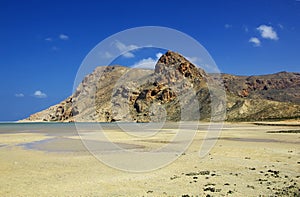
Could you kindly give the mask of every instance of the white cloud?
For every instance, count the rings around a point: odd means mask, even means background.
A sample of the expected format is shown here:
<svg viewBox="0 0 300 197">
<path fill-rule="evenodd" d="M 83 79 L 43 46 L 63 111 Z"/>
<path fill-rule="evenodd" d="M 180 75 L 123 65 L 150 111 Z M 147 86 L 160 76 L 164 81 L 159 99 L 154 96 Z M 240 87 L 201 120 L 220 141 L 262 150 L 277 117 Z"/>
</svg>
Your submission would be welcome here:
<svg viewBox="0 0 300 197">
<path fill-rule="evenodd" d="M 133 65 L 130 67 L 137 68 L 141 68 L 154 69 L 156 64 L 159 59 L 163 54 L 161 53 L 157 53 L 156 55 L 156 59 L 154 59 L 150 57 L 143 59 L 137 62 Z"/>
<path fill-rule="evenodd" d="M 265 25 L 260 25 L 257 29 L 261 34 L 262 37 L 266 39 L 277 40 L 279 39 L 276 32 L 273 29 L 273 27 Z"/>
<path fill-rule="evenodd" d="M 150 57 L 149 58 L 143 59 L 137 62 L 133 65 L 131 66 L 134 68 L 143 68 L 154 69 L 155 67 L 155 65 L 157 61 L 154 59 Z"/>
<path fill-rule="evenodd" d="M 163 54 L 162 53 L 158 53 L 156 54 L 157 62 L 159 59 Z"/>
<path fill-rule="evenodd" d="M 34 96 L 37 98 L 45 98 L 48 96 L 46 94 L 39 90 L 38 90 L 34 92 Z"/>
<path fill-rule="evenodd" d="M 249 40 L 249 42 L 253 44 L 253 46 L 257 47 L 260 46 L 261 46 L 261 44 L 260 40 L 256 37 L 251 37 Z"/>
<path fill-rule="evenodd" d="M 132 45 L 134 44 L 127 45 L 117 40 L 116 40 L 110 44 L 114 47 L 114 50 L 110 51 L 102 52 L 99 53 L 102 59 L 103 58 L 108 59 L 114 57 L 116 57 L 114 56 L 120 54 L 124 57 L 127 58 L 131 58 L 135 57 L 134 53 L 131 51 L 140 48 L 136 45 Z"/>
<path fill-rule="evenodd" d="M 69 40 L 69 36 L 64 34 L 60 34 L 59 37 L 59 39 L 64 40 Z"/>
<path fill-rule="evenodd" d="M 123 43 L 119 41 L 116 41 L 115 44 L 117 48 L 121 51 L 133 50 L 137 48 L 139 48 L 135 45 L 126 45 Z"/>
<path fill-rule="evenodd" d="M 15 97 L 24 97 L 24 94 L 22 93 L 17 93 L 16 92 Z"/>
<path fill-rule="evenodd" d="M 227 29 L 231 28 L 233 26 L 229 24 L 226 24 L 223 26 Z"/>
<path fill-rule="evenodd" d="M 44 40 L 50 42 L 54 40 L 50 37 L 49 37 Z"/>
<path fill-rule="evenodd" d="M 132 58 L 136 56 L 132 53 L 128 51 L 130 51 L 138 48 L 138 46 L 134 45 L 126 45 L 123 43 L 119 41 L 117 41 L 114 43 L 117 49 L 121 52 L 123 56 L 127 58 Z"/>
</svg>

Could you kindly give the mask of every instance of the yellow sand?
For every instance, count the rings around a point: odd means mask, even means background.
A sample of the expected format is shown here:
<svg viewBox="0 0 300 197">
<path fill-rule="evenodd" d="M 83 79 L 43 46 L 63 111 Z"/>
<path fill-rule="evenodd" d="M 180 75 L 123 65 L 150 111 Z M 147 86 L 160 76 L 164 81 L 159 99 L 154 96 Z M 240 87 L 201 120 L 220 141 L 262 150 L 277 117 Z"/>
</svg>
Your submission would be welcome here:
<svg viewBox="0 0 300 197">
<path fill-rule="evenodd" d="M 27 149 L 17 144 L 55 138 L 36 133 L 10 134 L 0 134 L 0 182 L 0 196 L 180 196 L 184 195 L 195 196 L 204 196 L 208 194 L 212 196 L 264 196 L 275 195 L 275 192 L 297 192 L 300 187 L 299 183 L 300 169 L 300 133 L 266 133 L 266 131 L 296 129 L 300 129 L 296 127 L 259 126 L 248 124 L 227 124 L 215 146 L 205 158 L 199 158 L 198 153 L 202 140 L 205 134 L 202 130 L 198 132 L 192 144 L 186 152 L 175 161 L 165 167 L 146 173 L 133 173 L 117 170 L 107 166 L 99 161 L 86 151 L 80 150 L 72 152 L 51 152 Z M 137 145 L 142 145 L 148 148 L 154 148 L 164 144 L 171 138 L 166 133 L 144 140 L 129 141 L 121 132 L 111 131 L 109 136 L 117 142 L 130 143 Z M 64 138 L 79 139 L 77 135 Z M 283 187 L 290 187 L 288 190 Z"/>
</svg>

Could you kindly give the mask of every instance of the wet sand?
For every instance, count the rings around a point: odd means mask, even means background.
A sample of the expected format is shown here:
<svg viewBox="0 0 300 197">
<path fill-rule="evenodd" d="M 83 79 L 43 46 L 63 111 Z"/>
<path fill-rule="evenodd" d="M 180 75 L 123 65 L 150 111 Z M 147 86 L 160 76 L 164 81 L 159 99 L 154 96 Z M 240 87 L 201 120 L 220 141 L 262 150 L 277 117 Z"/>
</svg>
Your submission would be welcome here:
<svg viewBox="0 0 300 197">
<path fill-rule="evenodd" d="M 99 161 L 87 151 L 73 127 L 63 126 L 58 125 L 56 129 L 44 130 L 37 127 L 33 129 L 22 126 L 18 129 L 1 128 L 0 133 L 0 196 L 185 196 L 300 196 L 300 134 L 296 132 L 275 132 L 280 131 L 299 130 L 300 126 L 278 125 L 258 125 L 246 123 L 226 123 L 217 142 L 208 155 L 203 158 L 199 158 L 199 149 L 205 136 L 205 125 L 197 132 L 191 145 L 177 160 L 162 168 L 149 172 L 139 173 L 125 172 L 110 167 Z M 172 129 L 174 125 L 170 124 L 166 130 L 151 137 L 133 140 L 127 135 L 111 127 L 107 132 L 111 140 L 124 148 L 143 151 L 163 146 L 171 140 Z M 113 149 L 107 149 L 108 154 L 113 154 Z"/>
</svg>

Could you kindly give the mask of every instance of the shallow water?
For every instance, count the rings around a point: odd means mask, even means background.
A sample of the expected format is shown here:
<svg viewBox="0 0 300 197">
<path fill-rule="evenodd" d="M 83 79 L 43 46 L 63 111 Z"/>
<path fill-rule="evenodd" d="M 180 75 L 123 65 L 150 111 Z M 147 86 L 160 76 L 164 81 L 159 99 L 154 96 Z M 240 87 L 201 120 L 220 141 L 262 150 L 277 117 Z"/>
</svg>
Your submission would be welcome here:
<svg viewBox="0 0 300 197">
<path fill-rule="evenodd" d="M 129 130 L 129 136 L 133 132 L 138 132 L 138 137 L 139 142 L 152 143 L 159 143 L 166 144 L 171 143 L 167 140 L 163 139 L 147 140 L 147 134 L 150 133 L 163 132 L 167 135 L 175 135 L 176 131 L 179 127 L 183 128 L 186 132 L 191 131 L 207 132 L 210 123 L 201 123 L 199 126 L 197 122 L 174 123 L 169 122 L 164 124 L 158 123 L 151 123 L 150 126 L 146 123 L 68 123 L 50 123 L 0 123 L 0 134 L 21 134 L 25 133 L 40 134 L 48 138 L 35 141 L 31 141 L 27 143 L 19 143 L 18 146 L 27 149 L 51 152 L 84 152 L 88 150 L 79 138 L 80 134 L 84 135 L 89 134 L 93 135 L 96 132 L 106 131 L 111 132 L 125 132 L 124 128 Z M 84 141 L 89 144 L 89 149 L 93 148 L 96 152 L 101 146 L 101 151 L 113 151 L 120 147 L 124 149 L 143 149 L 144 146 L 135 144 L 135 141 L 125 142 L 113 142 L 118 147 L 113 147 L 108 144 L 108 142 L 102 141 L 97 141 L 92 138 Z M 225 124 L 222 128 L 224 132 L 238 130 L 244 134 L 255 131 L 268 132 L 264 126 L 260 126 L 249 124 Z M 246 142 L 256 142 L 263 143 L 267 142 L 272 143 L 296 143 L 294 142 L 288 142 L 280 139 L 262 138 L 264 139 L 247 137 L 248 138 L 234 137 L 216 138 L 211 136 L 206 139 L 211 140 L 224 140 Z M 6 147 L 5 143 L 0 141 L 0 148 Z M 183 142 L 175 142 L 179 144 Z"/>
<path fill-rule="evenodd" d="M 136 132 L 141 138 L 149 133 L 150 134 L 160 131 L 172 134 L 172 131 L 177 129 L 179 124 L 177 123 L 169 123 L 162 125 L 159 123 L 151 123 L 151 125 L 144 123 L 135 124 L 137 123 L 0 123 L 0 134 L 40 134 L 48 138 L 35 141 L 31 141 L 27 143 L 21 143 L 17 144 L 18 147 L 22 147 L 26 149 L 50 152 L 86 152 L 87 150 L 85 144 L 88 144 L 89 150 L 105 152 L 118 150 L 119 148 L 128 150 L 133 149 L 142 149 L 145 147 L 132 142 L 128 143 L 120 142 L 113 142 L 113 146 L 111 143 L 105 141 L 89 139 L 85 139 L 84 142 L 78 138 L 82 135 L 95 137 L 96 134 L 104 131 L 112 133 L 115 132 L 123 132 L 122 128 L 129 129 L 129 136 L 131 132 Z M 195 123 L 188 124 L 182 124 L 181 126 L 188 131 L 197 128 Z M 203 124 L 202 129 L 205 129 L 207 126 Z M 0 144 L 1 146 L 1 139 Z"/>
<path fill-rule="evenodd" d="M 26 143 L 20 144 L 18 145 L 27 149 L 43 151 L 48 152 L 88 152 L 92 149 L 88 150 L 80 139 L 73 139 L 61 137 L 56 137 L 54 138 L 53 138 Z M 102 152 L 118 150 L 117 147 L 113 147 L 109 146 L 108 142 L 97 141 L 89 140 L 89 148 L 93 147 L 95 148 L 91 151 L 100 151 L 100 150 L 97 149 L 100 147 Z M 115 143 L 115 145 L 119 146 L 120 148 L 129 149 L 134 149 L 143 148 L 143 146 L 134 145 L 134 144 L 119 143 Z"/>
<path fill-rule="evenodd" d="M 3 147 L 8 146 L 4 144 L 0 144 L 0 148 Z"/>
</svg>

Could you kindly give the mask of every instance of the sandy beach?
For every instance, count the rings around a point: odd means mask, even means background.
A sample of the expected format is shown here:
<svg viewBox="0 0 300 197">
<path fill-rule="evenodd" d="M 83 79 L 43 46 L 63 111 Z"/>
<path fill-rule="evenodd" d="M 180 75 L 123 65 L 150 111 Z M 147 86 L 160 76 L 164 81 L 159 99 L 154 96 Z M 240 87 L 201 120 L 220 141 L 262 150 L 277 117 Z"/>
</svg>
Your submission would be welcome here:
<svg viewBox="0 0 300 197">
<path fill-rule="evenodd" d="M 206 133 L 200 129 L 196 134 L 191 145 L 178 159 L 166 166 L 149 172 L 132 173 L 115 169 L 104 164 L 87 151 L 75 130 L 64 128 L 44 131 L 40 129 L 33 130 L 20 128 L 15 130 L 1 129 L 0 134 L 0 196 L 300 196 L 300 126 L 279 124 L 275 125 L 259 125 L 248 123 L 226 123 L 217 142 L 208 155 L 203 158 L 199 158 L 199 150 Z M 168 143 L 170 131 L 166 131 L 142 140 L 133 140 L 120 131 L 108 130 L 110 139 L 121 146 L 130 149 L 149 149 L 158 147 Z M 112 155 L 114 150 L 107 150 Z"/>
</svg>

